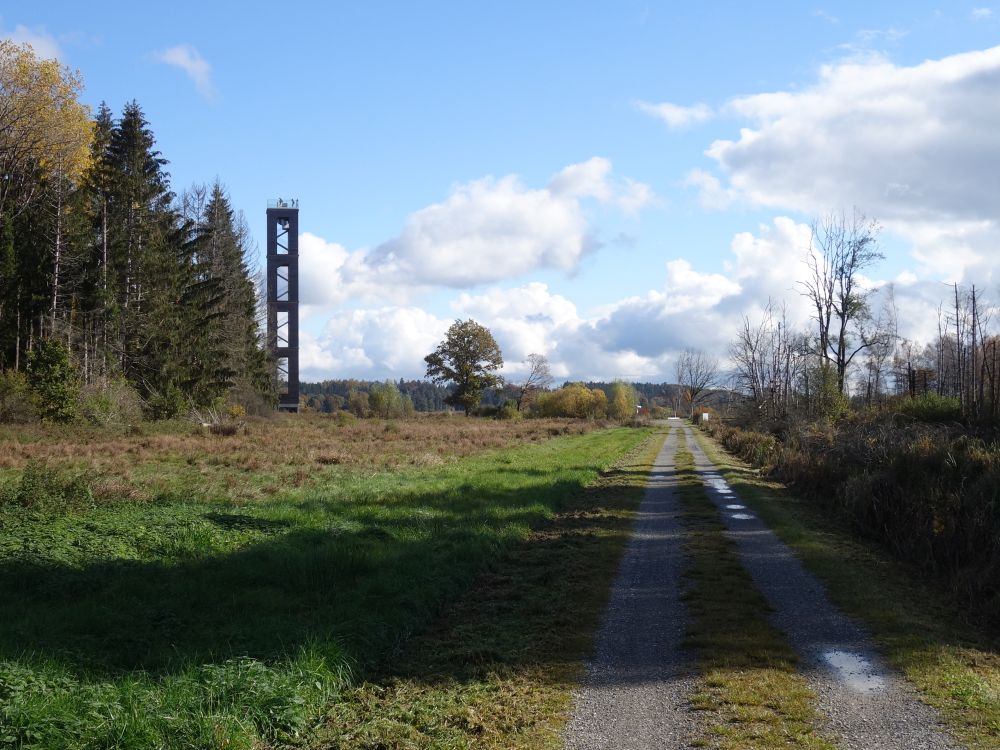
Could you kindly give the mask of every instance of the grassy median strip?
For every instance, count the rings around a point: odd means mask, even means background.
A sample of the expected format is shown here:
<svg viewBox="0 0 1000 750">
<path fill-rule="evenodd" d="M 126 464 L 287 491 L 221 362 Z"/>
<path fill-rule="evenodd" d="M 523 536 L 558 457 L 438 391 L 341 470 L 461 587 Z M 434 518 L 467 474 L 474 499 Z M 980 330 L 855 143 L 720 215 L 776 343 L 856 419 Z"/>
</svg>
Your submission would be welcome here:
<svg viewBox="0 0 1000 750">
<path fill-rule="evenodd" d="M 994 750 L 1000 746 L 1000 655 L 995 633 L 992 638 L 964 619 L 946 591 L 922 580 L 902 564 L 894 561 L 874 544 L 857 539 L 846 525 L 812 503 L 800 501 L 782 485 L 769 481 L 722 450 L 705 435 L 699 434 L 699 441 L 726 478 L 761 518 L 795 551 L 807 568 L 824 582 L 835 605 L 867 625 L 887 659 L 917 687 L 925 701 L 939 709 L 948 728 L 971 750 Z"/>
<path fill-rule="evenodd" d="M 566 497 L 558 514 L 520 543 L 440 618 L 430 630 L 407 643 L 404 650 L 367 681 L 342 695 L 329 711 L 324 725 L 310 740 L 309 747 L 354 750 L 381 748 L 561 748 L 561 730 L 569 712 L 572 689 L 578 684 L 642 495 L 648 473 L 663 439 L 662 431 L 641 445 L 587 488 Z"/>
<path fill-rule="evenodd" d="M 395 651 L 515 549 L 536 538 L 523 555 L 545 558 L 545 543 L 533 532 L 567 507 L 605 470 L 647 438 L 648 430 L 613 429 L 541 440 L 423 468 L 342 476 L 341 481 L 275 496 L 268 502 L 127 500 L 95 505 L 76 485 L 37 468 L 0 507 L 0 748 L 260 748 L 300 742 L 332 701 L 379 665 L 391 662 Z M 554 591 L 548 602 L 558 602 L 564 580 L 559 567 L 540 560 L 538 576 Z M 587 527 L 587 515 L 605 507 L 599 499 L 594 510 L 583 511 L 581 539 L 605 534 L 617 545 L 618 527 Z M 482 660 L 491 654 L 491 620 L 483 620 Z M 637 490 L 628 487 L 618 511 L 625 515 Z M 560 607 L 556 616 L 576 622 L 573 610 Z M 546 642 L 547 631 L 532 632 L 527 640 Z M 524 590 L 514 580 L 510 595 L 524 597 Z M 45 503 L 21 502 L 45 495 Z"/>
<path fill-rule="evenodd" d="M 768 605 L 737 558 L 734 544 L 724 533 L 725 528 L 716 506 L 707 497 L 682 433 L 676 460 L 684 525 L 688 532 L 686 547 L 688 562 L 684 600 L 690 614 L 686 645 L 695 649 L 701 678 L 692 700 L 693 707 L 707 714 L 708 733 L 697 745 L 725 750 L 762 750 L 776 748 L 802 748 L 830 750 L 836 746 L 815 732 L 820 721 L 812 703 L 814 696 L 796 670 L 796 656 L 782 634 L 768 622 Z"/>
</svg>

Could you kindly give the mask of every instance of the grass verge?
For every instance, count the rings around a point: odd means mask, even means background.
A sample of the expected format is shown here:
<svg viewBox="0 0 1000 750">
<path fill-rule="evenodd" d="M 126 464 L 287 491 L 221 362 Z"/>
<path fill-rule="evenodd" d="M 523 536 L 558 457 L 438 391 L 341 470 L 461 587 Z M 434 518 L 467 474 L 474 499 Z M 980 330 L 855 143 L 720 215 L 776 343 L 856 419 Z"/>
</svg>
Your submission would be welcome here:
<svg viewBox="0 0 1000 750">
<path fill-rule="evenodd" d="M 257 748 L 297 743 L 336 696 L 393 654 L 412 634 L 425 629 L 441 609 L 465 591 L 616 460 L 640 443 L 649 431 L 617 429 L 561 437 L 459 460 L 438 467 L 343 477 L 341 482 L 255 504 L 195 502 L 125 503 L 57 511 L 18 503 L 0 505 L 0 748 Z"/>
<path fill-rule="evenodd" d="M 814 696 L 796 669 L 796 656 L 780 631 L 767 622 L 769 607 L 738 559 L 734 542 L 724 534 L 725 527 L 717 509 L 706 494 L 696 472 L 694 462 L 681 431 L 676 459 L 683 524 L 688 533 L 685 548 L 687 563 L 683 598 L 690 617 L 685 645 L 695 649 L 700 677 L 691 705 L 708 716 L 708 733 L 697 745 L 725 750 L 747 750 L 783 748 L 807 748 L 811 750 L 831 750 L 836 746 L 815 732 L 820 721 L 812 703 Z"/>
<path fill-rule="evenodd" d="M 560 512 L 520 543 L 441 617 L 429 631 L 408 643 L 403 653 L 366 682 L 347 692 L 331 707 L 323 727 L 310 739 L 309 747 L 341 750 L 435 748 L 561 748 L 561 729 L 569 711 L 572 689 L 578 684 L 615 575 L 650 468 L 662 441 L 662 432 L 641 445 L 589 487 L 566 498 Z"/>
<path fill-rule="evenodd" d="M 855 538 L 848 526 L 816 506 L 799 500 L 782 485 L 767 480 L 720 448 L 699 431 L 698 440 L 732 486 L 826 586 L 835 605 L 867 625 L 886 658 L 917 687 L 925 701 L 938 709 L 948 728 L 971 750 L 994 750 L 1000 746 L 1000 660 L 995 639 L 965 620 L 942 588 L 922 579 L 874 545 Z"/>
</svg>

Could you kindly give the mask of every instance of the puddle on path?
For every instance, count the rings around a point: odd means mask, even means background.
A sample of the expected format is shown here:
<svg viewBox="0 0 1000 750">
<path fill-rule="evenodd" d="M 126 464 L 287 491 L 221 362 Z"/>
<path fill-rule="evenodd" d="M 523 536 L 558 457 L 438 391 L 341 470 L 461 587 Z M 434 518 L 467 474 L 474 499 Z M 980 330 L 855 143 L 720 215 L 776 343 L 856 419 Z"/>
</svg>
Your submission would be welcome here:
<svg viewBox="0 0 1000 750">
<path fill-rule="evenodd" d="M 877 692 L 885 689 L 885 680 L 868 660 L 856 653 L 837 650 L 831 650 L 823 653 L 823 657 L 830 665 L 836 669 L 840 676 L 851 688 L 860 692 Z"/>
<path fill-rule="evenodd" d="M 724 507 L 729 510 L 745 510 L 746 506 L 739 504 L 729 504 Z"/>
<path fill-rule="evenodd" d="M 736 520 L 750 520 L 754 518 L 751 514 L 743 513 L 734 513 L 729 516 Z"/>
<path fill-rule="evenodd" d="M 732 491 L 725 480 L 720 475 L 714 474 L 706 474 L 705 479 L 706 483 L 713 489 L 722 494 L 732 494 Z"/>
</svg>

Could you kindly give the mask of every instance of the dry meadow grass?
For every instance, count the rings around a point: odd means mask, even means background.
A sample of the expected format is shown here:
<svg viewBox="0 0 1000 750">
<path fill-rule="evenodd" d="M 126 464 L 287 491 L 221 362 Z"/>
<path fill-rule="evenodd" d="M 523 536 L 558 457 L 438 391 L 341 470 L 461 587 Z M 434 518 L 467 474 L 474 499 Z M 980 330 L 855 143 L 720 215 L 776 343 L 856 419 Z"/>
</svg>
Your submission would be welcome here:
<svg viewBox="0 0 1000 750">
<path fill-rule="evenodd" d="M 592 424 L 536 421 L 510 422 L 448 418 L 356 422 L 307 415 L 250 424 L 225 437 L 180 423 L 144 426 L 145 435 L 117 435 L 87 428 L 20 428 L 3 436 L 0 500 L 0 601 L 4 602 L 4 626 L 0 628 L 0 746 L 46 750 L 177 747 L 241 750 L 300 746 L 304 735 L 364 680 L 395 663 L 403 647 L 512 554 L 535 576 L 506 598 L 533 602 L 502 631 L 517 656 L 526 642 L 544 654 L 551 623 L 529 617 L 539 607 L 580 626 L 580 602 L 590 603 L 588 624 L 597 619 L 623 538 L 628 514 L 608 519 L 613 527 L 592 546 L 531 544 L 535 533 L 587 492 L 586 488 L 648 437 L 648 429 L 596 429 Z M 473 606 L 484 618 L 462 647 L 485 654 L 498 630 L 492 608 Z M 585 591 L 578 597 L 563 585 L 571 553 L 586 560 Z M 645 472 L 637 474 L 622 500 L 626 509 L 636 502 Z M 567 690 L 549 701 L 552 690 L 539 682 L 539 699 L 562 707 Z M 539 716 L 530 695 L 524 697 L 526 716 Z M 566 602 L 552 608 L 556 581 Z M 430 703 L 448 704 L 452 692 Z M 548 712 L 534 723 L 550 725 Z"/>
<path fill-rule="evenodd" d="M 140 500 L 181 493 L 189 499 L 218 499 L 221 495 L 237 501 L 265 499 L 293 488 L 307 488 L 349 473 L 379 473 L 413 467 L 436 466 L 480 453 L 564 434 L 583 434 L 599 427 L 599 423 L 556 419 L 507 421 L 465 418 L 457 415 L 426 415 L 396 420 L 336 418 L 314 413 L 245 421 L 232 436 L 213 434 L 199 425 L 181 421 L 144 425 L 130 433 L 85 426 L 7 425 L 0 427 L 0 482 L 15 479 L 29 462 L 43 463 L 53 469 L 86 475 L 97 498 Z"/>
</svg>

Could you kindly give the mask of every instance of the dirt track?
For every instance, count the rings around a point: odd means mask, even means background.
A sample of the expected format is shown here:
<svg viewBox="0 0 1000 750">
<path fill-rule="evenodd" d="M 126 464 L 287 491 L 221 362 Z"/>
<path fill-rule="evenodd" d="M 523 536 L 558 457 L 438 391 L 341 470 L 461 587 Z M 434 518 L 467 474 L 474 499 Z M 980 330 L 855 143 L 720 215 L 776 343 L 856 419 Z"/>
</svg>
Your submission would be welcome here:
<svg viewBox="0 0 1000 750">
<path fill-rule="evenodd" d="M 677 443 L 675 427 L 657 457 L 628 549 L 625 554 L 584 683 L 578 692 L 565 735 L 567 748 L 686 748 L 700 735 L 698 714 L 687 707 L 695 678 L 681 644 L 685 626 L 684 611 L 678 592 L 680 573 L 684 566 L 675 484 L 675 456 Z M 941 726 L 935 712 L 920 701 L 912 687 L 882 663 L 865 631 L 831 604 L 820 581 L 807 572 L 788 547 L 744 504 L 700 448 L 690 427 L 683 427 L 705 490 L 721 512 L 742 562 L 773 609 L 772 619 L 800 656 L 800 668 L 816 696 L 816 705 L 826 724 L 819 729 L 845 750 L 955 750 L 960 747 Z"/>
</svg>

